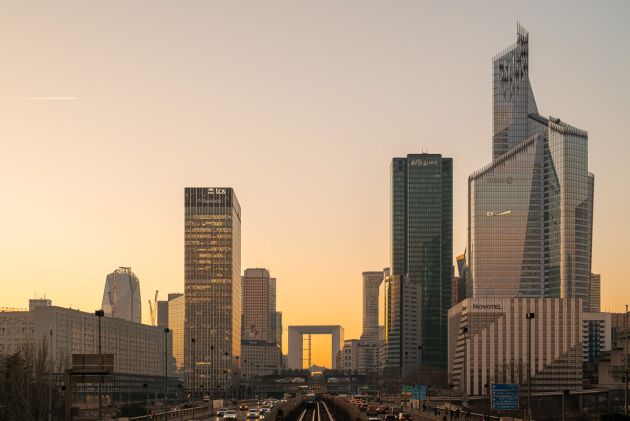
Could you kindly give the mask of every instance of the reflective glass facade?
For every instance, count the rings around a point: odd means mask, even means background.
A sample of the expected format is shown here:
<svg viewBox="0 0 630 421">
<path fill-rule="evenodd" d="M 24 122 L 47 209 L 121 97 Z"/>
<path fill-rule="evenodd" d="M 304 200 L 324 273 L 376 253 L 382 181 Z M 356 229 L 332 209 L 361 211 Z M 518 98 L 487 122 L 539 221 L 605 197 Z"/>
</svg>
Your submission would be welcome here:
<svg viewBox="0 0 630 421">
<path fill-rule="evenodd" d="M 240 356 L 241 333 L 241 280 L 240 276 L 241 254 L 241 210 L 234 191 L 230 188 L 185 188 L 185 376 L 188 389 L 203 393 L 209 390 L 223 390 L 231 385 L 232 370 L 235 366 L 235 357 Z"/>
<path fill-rule="evenodd" d="M 594 177 L 588 171 L 587 133 L 555 118 L 547 118 L 539 116 L 528 76 L 529 34 L 519 25 L 517 33 L 517 43 L 496 56 L 493 61 L 494 116 L 493 162 L 469 176 L 468 250 L 470 255 L 471 295 L 475 297 L 545 297 L 582 298 L 584 307 L 589 309 L 589 288 L 591 260 L 593 199 Z"/>
<path fill-rule="evenodd" d="M 139 280 L 129 267 L 120 267 L 113 272 L 107 275 L 102 302 L 102 308 L 106 316 L 120 318 L 137 323 L 141 323 L 141 293 L 139 284 Z"/>
<path fill-rule="evenodd" d="M 436 154 L 413 154 L 403 158 L 394 158 L 391 167 L 391 211 L 392 219 L 391 234 L 391 275 L 399 275 L 414 287 L 409 289 L 417 292 L 417 302 L 410 306 L 406 313 L 403 282 L 390 282 L 386 288 L 398 287 L 401 291 L 391 291 L 387 301 L 398 301 L 402 306 L 402 314 L 399 319 L 403 324 L 397 328 L 403 333 L 400 338 L 401 344 L 392 344 L 392 348 L 401 350 L 397 361 L 408 360 L 408 364 L 416 367 L 420 364 L 440 368 L 446 368 L 446 348 L 447 314 L 451 299 L 452 235 L 452 159 Z M 387 310 L 392 320 L 397 320 L 393 315 L 398 309 Z M 394 337 L 389 326 L 388 339 Z M 411 321 L 405 327 L 405 322 L 409 317 Z"/>
</svg>

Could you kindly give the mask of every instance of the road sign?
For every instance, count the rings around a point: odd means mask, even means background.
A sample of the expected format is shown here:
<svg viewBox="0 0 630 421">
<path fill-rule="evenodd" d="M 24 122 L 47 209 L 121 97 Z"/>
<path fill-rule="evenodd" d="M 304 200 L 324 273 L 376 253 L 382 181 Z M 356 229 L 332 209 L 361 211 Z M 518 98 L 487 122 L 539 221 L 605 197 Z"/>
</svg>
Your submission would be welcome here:
<svg viewBox="0 0 630 421">
<path fill-rule="evenodd" d="M 427 389 L 426 385 L 414 385 L 413 390 L 413 399 L 416 400 L 426 400 L 427 396 L 426 398 L 427 392 L 426 394 Z"/>
<path fill-rule="evenodd" d="M 402 395 L 405 397 L 411 397 L 413 392 L 413 386 L 403 385 L 402 390 Z"/>
<path fill-rule="evenodd" d="M 500 384 L 492 383 L 492 408 L 497 411 L 504 410 L 518 410 L 519 404 L 519 389 L 518 384 Z"/>
</svg>

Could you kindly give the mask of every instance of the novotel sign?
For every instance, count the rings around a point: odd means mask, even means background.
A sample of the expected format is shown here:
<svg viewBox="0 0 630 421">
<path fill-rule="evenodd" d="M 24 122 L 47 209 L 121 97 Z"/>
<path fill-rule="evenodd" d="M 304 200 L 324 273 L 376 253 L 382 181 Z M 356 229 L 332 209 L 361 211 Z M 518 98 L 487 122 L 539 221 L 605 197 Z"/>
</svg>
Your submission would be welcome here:
<svg viewBox="0 0 630 421">
<path fill-rule="evenodd" d="M 501 310 L 503 309 L 501 304 L 472 304 L 472 309 L 475 310 Z"/>
</svg>

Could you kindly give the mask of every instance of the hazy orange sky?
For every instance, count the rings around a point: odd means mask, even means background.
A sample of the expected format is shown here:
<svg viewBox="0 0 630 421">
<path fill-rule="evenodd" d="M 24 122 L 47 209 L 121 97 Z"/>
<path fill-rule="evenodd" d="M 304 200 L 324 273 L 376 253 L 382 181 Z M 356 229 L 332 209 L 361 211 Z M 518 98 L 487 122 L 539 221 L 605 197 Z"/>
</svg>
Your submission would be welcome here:
<svg viewBox="0 0 630 421">
<path fill-rule="evenodd" d="M 267 267 L 278 280 L 278 302 L 285 324 L 342 324 L 346 338 L 358 338 L 361 326 L 361 272 L 388 267 L 388 166 L 392 157 L 426 150 L 454 158 L 454 255 L 465 248 L 467 176 L 491 160 L 491 57 L 514 41 L 517 19 L 530 31 L 530 76 L 540 112 L 553 115 L 589 132 L 590 169 L 596 174 L 593 270 L 602 274 L 602 308 L 620 312 L 630 298 L 626 259 L 630 254 L 628 177 L 630 96 L 629 2 L 474 2 L 360 1 L 175 2 L 0 1 L 0 190 L 3 198 L 0 222 L 0 306 L 26 307 L 28 298 L 45 294 L 57 304 L 91 311 L 100 307 L 105 276 L 118 266 L 131 266 L 141 281 L 145 320 L 149 321 L 147 301 L 158 288 L 160 295 L 183 290 L 183 199 L 185 186 L 234 186 L 243 210 L 242 267 Z M 326 338 L 317 340 L 314 363 L 330 363 Z"/>
</svg>

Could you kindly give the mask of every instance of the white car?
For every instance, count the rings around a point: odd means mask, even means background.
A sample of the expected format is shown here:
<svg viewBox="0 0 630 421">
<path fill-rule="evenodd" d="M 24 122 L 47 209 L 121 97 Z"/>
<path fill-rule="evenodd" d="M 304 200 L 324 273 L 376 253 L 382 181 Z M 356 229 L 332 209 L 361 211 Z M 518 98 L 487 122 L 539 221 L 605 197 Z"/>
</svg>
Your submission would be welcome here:
<svg viewBox="0 0 630 421">
<path fill-rule="evenodd" d="M 223 420 L 232 420 L 236 421 L 238 418 L 236 411 L 232 410 L 229 410 L 225 412 L 223 416 Z"/>
<path fill-rule="evenodd" d="M 216 413 L 218 417 L 223 417 L 228 410 L 227 408 L 219 408 Z"/>
</svg>

